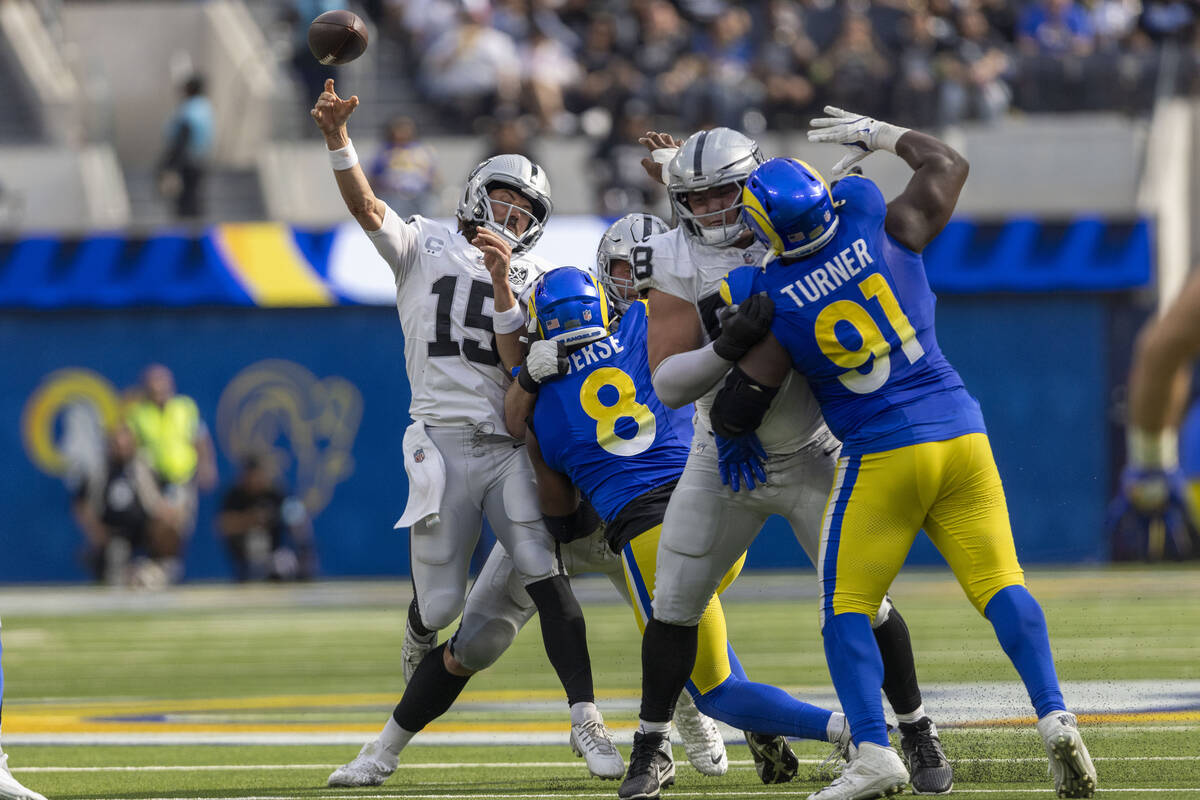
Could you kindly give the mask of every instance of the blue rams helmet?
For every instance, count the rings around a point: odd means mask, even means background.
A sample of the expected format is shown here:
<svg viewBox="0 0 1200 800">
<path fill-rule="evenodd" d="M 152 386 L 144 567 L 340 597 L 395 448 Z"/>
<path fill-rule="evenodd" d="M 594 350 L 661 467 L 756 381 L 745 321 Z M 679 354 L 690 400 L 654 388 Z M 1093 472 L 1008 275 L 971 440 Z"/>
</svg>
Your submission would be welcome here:
<svg viewBox="0 0 1200 800">
<path fill-rule="evenodd" d="M 799 159 L 773 158 L 758 166 L 747 179 L 743 191 L 743 217 L 756 236 L 774 254 L 786 257 L 801 257 L 816 252 L 832 239 L 837 230 L 838 219 L 829 185 L 817 170 Z"/>
<path fill-rule="evenodd" d="M 532 320 L 536 320 L 539 333 L 543 339 L 570 345 L 577 345 L 597 340 L 608 335 L 609 311 L 605 293 L 591 274 L 577 267 L 560 267 L 544 273 L 537 281 L 529 298 L 529 315 Z"/>
</svg>

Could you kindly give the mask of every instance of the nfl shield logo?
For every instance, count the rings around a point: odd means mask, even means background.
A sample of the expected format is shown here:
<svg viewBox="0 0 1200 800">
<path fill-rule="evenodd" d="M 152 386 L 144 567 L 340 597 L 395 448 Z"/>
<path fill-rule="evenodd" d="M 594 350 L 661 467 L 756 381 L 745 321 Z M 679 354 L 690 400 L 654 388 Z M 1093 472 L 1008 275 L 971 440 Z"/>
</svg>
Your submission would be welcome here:
<svg viewBox="0 0 1200 800">
<path fill-rule="evenodd" d="M 582 317 L 585 322 L 591 321 L 592 317 L 592 312 L 588 309 L 584 309 L 582 312 Z"/>
<path fill-rule="evenodd" d="M 422 463 L 425 458 L 425 454 L 423 449 L 417 449 L 414 453 L 413 457 L 415 463 Z"/>
</svg>

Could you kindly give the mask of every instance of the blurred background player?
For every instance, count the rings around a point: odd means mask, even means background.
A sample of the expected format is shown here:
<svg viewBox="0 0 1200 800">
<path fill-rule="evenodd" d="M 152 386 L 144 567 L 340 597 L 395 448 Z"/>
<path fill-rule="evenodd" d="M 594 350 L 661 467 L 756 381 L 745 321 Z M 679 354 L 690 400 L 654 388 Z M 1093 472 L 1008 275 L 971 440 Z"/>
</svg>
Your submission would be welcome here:
<svg viewBox="0 0 1200 800">
<path fill-rule="evenodd" d="M 758 239 L 771 248 L 772 261 L 755 274 L 751 292 L 767 291 L 776 308 L 771 334 L 739 361 L 714 400 L 710 417 L 718 435 L 739 437 L 757 428 L 783 380 L 797 370 L 806 378 L 843 450 L 824 515 L 817 575 L 822 589 L 820 619 L 829 671 L 859 750 L 839 779 L 811 796 L 814 800 L 855 800 L 901 791 L 910 776 L 890 743 L 879 694 L 885 671 L 869 624 L 922 528 L 946 559 L 975 608 L 986 617 L 1027 688 L 1059 796 L 1091 797 L 1096 789 L 1096 771 L 1059 687 L 1043 612 L 1027 589 L 1017 558 L 1003 492 L 979 407 L 939 348 L 934 330 L 934 298 L 926 279 L 921 252 L 947 223 L 967 178 L 968 164 L 960 154 L 934 137 L 827 106 L 828 117 L 813 120 L 809 139 L 846 145 L 852 151 L 833 167 L 837 177 L 872 151 L 882 149 L 899 155 L 914 171 L 904 191 L 888 205 L 874 183 L 860 176 L 845 177 L 832 193 L 822 177 L 800 160 L 776 158 L 756 168 L 744 186 L 745 215 Z"/>
<path fill-rule="evenodd" d="M 1194 275 L 1164 314 L 1147 322 L 1139 334 L 1129 378 L 1125 466 L 1121 474 L 1119 491 L 1109 510 L 1109 533 L 1113 559 L 1185 559 L 1200 553 L 1198 497 L 1189 487 L 1180 466 L 1180 430 L 1191 387 L 1193 362 L 1200 356 L 1200 276 Z M 1196 412 L 1187 415 L 1193 429 Z"/>
<path fill-rule="evenodd" d="M 611 325 L 605 294 L 592 277 L 581 270 L 565 267 L 546 273 L 535 286 L 529 304 L 541 338 L 533 343 L 515 386 L 509 389 L 508 416 L 528 419 L 526 438 L 537 476 L 543 507 L 560 541 L 591 529 L 574 523 L 586 507 L 579 494 L 586 495 L 605 524 L 605 536 L 612 551 L 620 553 L 639 630 L 650 620 L 663 515 L 687 461 L 692 432 L 690 413 L 668 410 L 653 393 L 645 345 L 646 303 L 634 302 Z M 695 663 L 686 687 L 701 712 L 767 740 L 785 735 L 844 745 L 845 723 L 842 715 L 799 701 L 776 687 L 749 681 L 729 643 L 719 595 L 739 574 L 744 557 L 732 564 L 706 605 L 699 623 Z M 675 781 L 668 722 L 664 729 L 637 731 L 628 774 L 618 793 L 623 800 L 647 800 Z M 654 231 L 656 219 L 632 214 L 633 230 L 619 231 L 621 239 L 646 238 Z"/>
<path fill-rule="evenodd" d="M 358 102 L 358 97 L 339 98 L 330 79 L 311 113 L 325 138 L 338 187 L 349 210 L 395 275 L 397 307 L 405 339 L 405 366 L 412 389 L 411 424 L 404 436 L 404 455 L 411 488 L 401 527 L 408 525 L 414 598 L 409 609 L 402 659 L 413 696 L 425 704 L 421 714 L 401 703 L 379 736 L 345 770 L 347 785 L 374 785 L 396 768 L 398 752 L 422 726 L 420 719 L 440 716 L 469 677 L 454 671 L 453 641 L 437 646 L 437 631 L 451 624 L 463 611 L 469 561 L 481 531 L 483 516 L 511 555 L 519 578 L 537 607 L 546 651 L 566 692 L 572 715 L 572 734 L 583 743 L 590 770 L 602 777 L 618 778 L 624 769 L 596 708 L 583 614 L 557 561 L 554 542 L 543 523 L 528 455 L 503 429 L 503 396 L 509 377 L 501 366 L 502 348 L 486 305 L 492 304 L 498 330 L 513 348 L 525 320 L 514 295 L 550 266 L 526 252 L 538 242 L 552 209 L 549 183 L 542 168 L 519 155 L 502 155 L 483 162 L 470 173 L 458 210 L 458 232 L 418 215 L 404 222 L 371 191 L 345 127 Z"/>
<path fill-rule="evenodd" d="M 148 528 L 150 545 L 164 567 L 166 580 L 172 582 L 182 577 L 182 555 L 185 543 L 195 528 L 198 492 L 215 488 L 217 477 L 214 447 L 208 430 L 193 399 L 177 392 L 173 373 L 164 364 L 151 364 L 143 370 L 140 385 L 125 410 L 125 421 L 136 438 L 138 447 L 154 471 L 164 498 L 173 513 L 154 517 Z"/>
<path fill-rule="evenodd" d="M 437 169 L 436 152 L 419 138 L 416 123 L 410 117 L 397 117 L 387 123 L 383 145 L 371 163 L 368 174 L 373 191 L 400 217 L 405 218 L 417 214 L 427 216 L 431 214 L 439 183 Z"/>
<path fill-rule="evenodd" d="M 165 500 L 153 471 L 138 449 L 132 433 L 126 425 L 118 424 L 107 437 L 105 458 L 93 468 L 76 477 L 72 501 L 72 513 L 87 541 L 86 564 L 96 581 L 117 585 L 125 583 L 144 572 L 139 566 L 132 566 L 134 559 L 170 559 L 175 552 L 160 553 L 155 546 L 163 540 L 150 537 L 150 529 L 177 527 L 178 510 Z"/>
<path fill-rule="evenodd" d="M 769 331 L 770 311 L 755 300 L 722 322 L 730 297 L 721 291 L 726 273 L 740 266 L 759 263 L 767 252 L 741 220 L 741 190 L 747 176 L 763 159 L 757 143 L 737 131 L 717 128 L 692 134 L 684 143 L 662 133 L 649 133 L 642 141 L 652 152 L 642 163 L 651 174 L 660 174 L 664 161 L 668 195 L 681 224 L 676 229 L 653 236 L 631 253 L 637 288 L 649 292 L 649 357 L 656 394 L 670 407 L 696 402 L 695 435 L 686 468 L 668 506 L 657 563 L 654 615 L 643 641 L 643 669 L 648 692 L 643 695 L 641 720 L 645 730 L 660 728 L 670 721 L 670 705 L 686 679 L 695 655 L 697 623 L 722 577 L 750 546 L 770 514 L 782 515 L 812 562 L 817 563 L 822 511 L 833 479 L 840 443 L 827 427 L 804 379 L 788 379 L 755 439 L 713 437 L 707 415 L 719 383 L 740 355 Z M 877 643 L 887 665 L 884 690 L 900 722 L 903 747 L 912 764 L 916 789 L 934 794 L 948 791 L 954 777 L 936 730 L 923 705 L 908 628 L 887 597 L 872 616 Z M 784 740 L 747 737 L 760 774 L 785 782 L 795 775 L 795 759 Z"/>
<path fill-rule="evenodd" d="M 47 800 L 44 796 L 25 787 L 13 776 L 7 764 L 8 756 L 0 748 L 0 800 Z M 2 723 L 3 695 L 3 686 L 4 686 L 2 665 L 0 665 L 0 723 Z M 3 650 L 2 642 L 0 642 L 0 658 Z"/>
<path fill-rule="evenodd" d="M 228 551 L 236 580 L 300 580 L 314 577 L 316 559 L 311 521 L 302 501 L 289 494 L 273 473 L 271 463 L 262 455 L 252 454 L 243 460 L 240 473 L 224 495 L 216 523 Z"/>
</svg>

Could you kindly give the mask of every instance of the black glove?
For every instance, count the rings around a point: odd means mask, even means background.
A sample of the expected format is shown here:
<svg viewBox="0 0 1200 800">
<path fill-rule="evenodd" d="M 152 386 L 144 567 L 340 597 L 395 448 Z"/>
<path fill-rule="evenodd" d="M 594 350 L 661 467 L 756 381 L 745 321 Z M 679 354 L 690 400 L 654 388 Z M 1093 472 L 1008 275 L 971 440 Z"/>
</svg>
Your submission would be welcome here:
<svg viewBox="0 0 1200 800">
<path fill-rule="evenodd" d="M 529 352 L 517 377 L 518 382 L 522 389 L 532 394 L 536 394 L 543 383 L 566 374 L 569 369 L 569 362 L 565 345 L 560 342 L 552 342 L 545 340 L 538 340 L 531 344 Z"/>
<path fill-rule="evenodd" d="M 738 306 L 736 311 L 725 316 L 721 323 L 721 333 L 713 343 L 713 350 L 721 358 L 731 361 L 737 361 L 755 345 L 769 333 L 774 313 L 774 302 L 765 291 L 752 296 Z"/>
</svg>

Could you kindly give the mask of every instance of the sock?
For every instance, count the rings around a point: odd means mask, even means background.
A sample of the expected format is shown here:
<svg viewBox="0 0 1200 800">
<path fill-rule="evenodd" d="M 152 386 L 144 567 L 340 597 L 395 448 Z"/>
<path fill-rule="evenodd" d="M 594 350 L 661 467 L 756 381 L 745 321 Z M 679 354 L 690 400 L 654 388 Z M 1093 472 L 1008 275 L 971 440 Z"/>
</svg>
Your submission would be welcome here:
<svg viewBox="0 0 1200 800">
<path fill-rule="evenodd" d="M 737 729 L 772 736 L 781 735 L 823 741 L 827 741 L 827 728 L 832 712 L 799 700 L 777 687 L 740 679 L 730 674 L 720 685 L 696 698 L 696 705 L 704 713 Z"/>
<path fill-rule="evenodd" d="M 1056 674 L 1044 615 L 1038 603 L 1023 585 L 1005 587 L 991 598 L 985 609 L 985 615 L 994 627 L 997 638 L 1016 669 L 1025 685 L 1034 708 L 1039 719 L 1055 711 L 1065 711 L 1065 705 Z"/>
<path fill-rule="evenodd" d="M 427 636 L 433 632 L 424 626 L 420 616 L 416 597 L 414 596 L 409 606 L 408 615 L 408 624 L 411 630 L 417 635 L 422 637 Z"/>
<path fill-rule="evenodd" d="M 914 724 L 927 715 L 923 705 L 919 705 L 915 710 L 907 713 L 896 713 L 898 723 Z"/>
<path fill-rule="evenodd" d="M 579 702 L 570 706 L 570 716 L 572 725 L 579 725 L 589 720 L 600 719 L 601 715 L 594 702 Z"/>
<path fill-rule="evenodd" d="M 671 726 L 671 721 L 659 722 L 653 722 L 645 720 L 639 720 L 639 730 L 644 733 L 660 733 L 669 735 Z"/>
<path fill-rule="evenodd" d="M 548 658 L 556 671 L 567 696 L 569 705 L 585 702 L 594 703 L 594 688 L 586 635 L 586 626 L 582 611 L 571 589 L 568 578 L 562 574 L 529 584 L 525 588 L 537 607 L 542 636 Z"/>
<path fill-rule="evenodd" d="M 673 716 L 675 704 L 679 694 L 683 690 L 694 667 L 698 646 L 698 627 L 677 625 L 661 622 L 652 618 L 647 625 L 642 639 L 642 696 L 640 718 L 645 721 L 669 723 Z"/>
<path fill-rule="evenodd" d="M 826 727 L 826 741 L 831 742 L 837 742 L 844 727 L 847 724 L 845 715 L 839 712 L 831 712 L 829 720 Z"/>
<path fill-rule="evenodd" d="M 918 684 L 909 630 L 898 610 L 893 605 L 886 621 L 872 631 L 884 666 L 883 690 L 893 710 L 898 715 L 909 713 L 922 704 L 921 692 Z"/>
<path fill-rule="evenodd" d="M 418 666 L 407 686 L 403 696 L 393 712 L 393 719 L 403 731 L 418 732 L 449 709 L 470 678 L 453 675 L 444 667 L 443 652 L 447 646 L 444 642 L 428 653 Z"/>
<path fill-rule="evenodd" d="M 859 745 L 868 742 L 884 747 L 890 746 L 880 695 L 884 670 L 879 650 L 871 630 L 869 616 L 859 613 L 840 613 L 828 618 L 822 631 L 828 668 L 844 712 L 849 720 L 855 743 Z"/>
<path fill-rule="evenodd" d="M 383 748 L 394 755 L 398 755 L 414 736 L 416 732 L 404 730 L 396 721 L 394 717 L 390 717 L 380 735 L 379 740 Z"/>
</svg>

